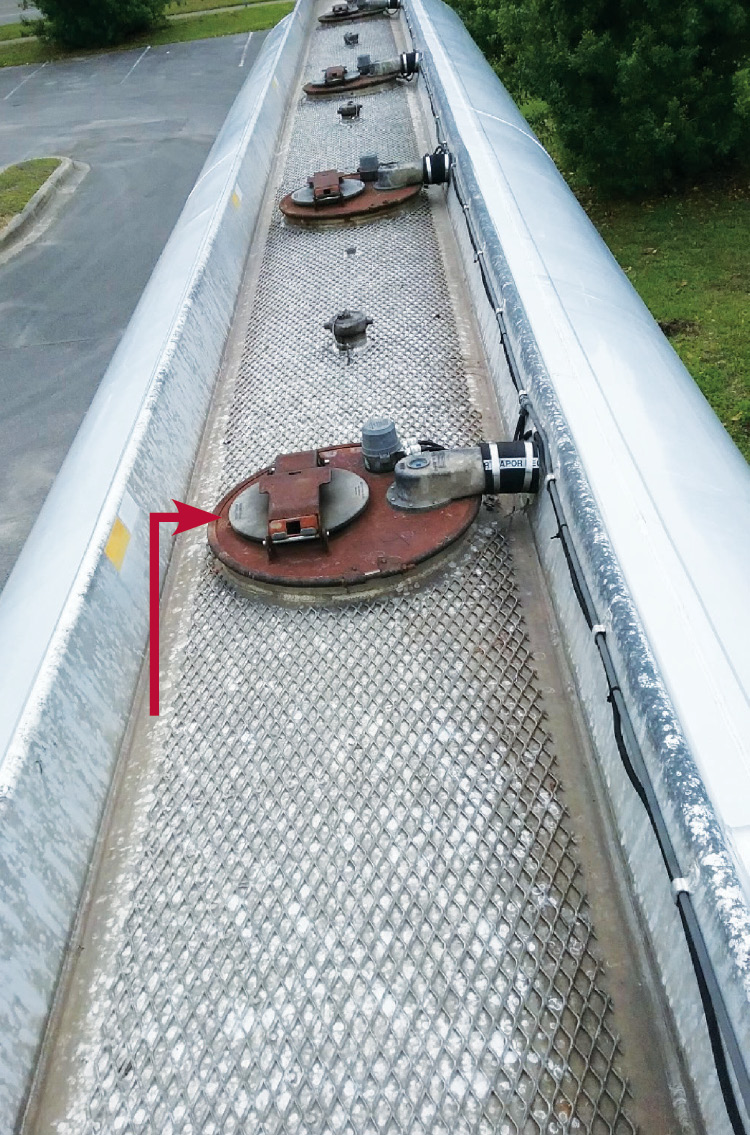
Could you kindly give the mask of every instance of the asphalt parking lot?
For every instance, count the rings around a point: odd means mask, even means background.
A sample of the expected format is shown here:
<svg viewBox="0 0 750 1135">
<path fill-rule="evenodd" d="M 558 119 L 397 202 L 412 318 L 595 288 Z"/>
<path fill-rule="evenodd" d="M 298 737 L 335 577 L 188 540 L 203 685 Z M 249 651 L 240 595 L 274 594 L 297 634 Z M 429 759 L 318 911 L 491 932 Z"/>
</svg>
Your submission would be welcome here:
<svg viewBox="0 0 750 1135">
<path fill-rule="evenodd" d="M 128 52 L 99 55 L 61 63 L 0 69 L 0 167 L 35 156 L 66 155 L 91 167 L 48 231 L 0 268 L 0 585 L 4 584 L 163 247 L 196 180 L 209 149 L 263 42 L 264 32 Z"/>
</svg>

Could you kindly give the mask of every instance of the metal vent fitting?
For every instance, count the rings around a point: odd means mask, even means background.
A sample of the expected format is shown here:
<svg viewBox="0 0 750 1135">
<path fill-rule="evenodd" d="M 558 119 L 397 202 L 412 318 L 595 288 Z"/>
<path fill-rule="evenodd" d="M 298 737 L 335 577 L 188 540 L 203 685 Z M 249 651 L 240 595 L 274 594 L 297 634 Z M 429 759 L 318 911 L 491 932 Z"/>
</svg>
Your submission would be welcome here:
<svg viewBox="0 0 750 1135">
<path fill-rule="evenodd" d="M 409 510 L 427 510 L 443 506 L 450 500 L 482 494 L 538 492 L 540 477 L 540 454 L 538 445 L 531 441 L 482 442 L 479 446 L 421 453 L 403 458 L 395 465 L 395 479 L 387 494 L 388 501 L 395 508 Z"/>
<path fill-rule="evenodd" d="M 352 100 L 349 100 L 348 102 L 339 106 L 337 112 L 342 120 L 349 120 L 359 118 L 360 112 L 362 108 L 362 104 L 356 103 Z"/>
<path fill-rule="evenodd" d="M 340 350 L 349 350 L 365 344 L 367 327 L 373 324 L 373 319 L 367 316 L 362 311 L 352 311 L 345 309 L 323 325 L 325 329 L 332 331 L 337 345 Z"/>
</svg>

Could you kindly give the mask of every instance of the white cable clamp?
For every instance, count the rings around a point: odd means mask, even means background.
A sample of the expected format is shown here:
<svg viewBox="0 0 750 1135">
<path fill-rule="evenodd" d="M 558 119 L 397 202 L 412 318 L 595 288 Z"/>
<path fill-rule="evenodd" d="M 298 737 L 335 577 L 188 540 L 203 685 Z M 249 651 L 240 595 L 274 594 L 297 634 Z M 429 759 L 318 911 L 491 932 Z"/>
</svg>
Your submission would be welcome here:
<svg viewBox="0 0 750 1135">
<path fill-rule="evenodd" d="M 534 458 L 533 447 L 531 441 L 524 441 L 525 451 L 525 466 L 524 479 L 522 487 L 522 492 L 528 492 L 530 488 L 533 477 L 534 468 L 539 466 L 538 459 Z"/>
<path fill-rule="evenodd" d="M 410 456 L 418 454 L 422 452 L 422 448 L 417 438 L 415 437 L 407 437 L 402 439 L 402 448 L 405 455 Z"/>
<path fill-rule="evenodd" d="M 556 474 L 552 473 L 548 473 L 545 477 L 545 484 L 549 484 L 551 482 L 556 482 L 557 478 Z"/>
<path fill-rule="evenodd" d="M 519 401 L 524 397 L 528 397 L 528 392 L 524 389 L 518 391 L 518 397 Z"/>
<path fill-rule="evenodd" d="M 681 893 L 691 894 L 691 888 L 689 879 L 685 877 L 675 877 L 671 882 L 671 889 L 675 903 Z"/>
<path fill-rule="evenodd" d="M 606 636 L 606 627 L 601 624 L 594 624 L 591 629 L 592 636 L 596 636 L 597 634 L 601 634 Z"/>
</svg>

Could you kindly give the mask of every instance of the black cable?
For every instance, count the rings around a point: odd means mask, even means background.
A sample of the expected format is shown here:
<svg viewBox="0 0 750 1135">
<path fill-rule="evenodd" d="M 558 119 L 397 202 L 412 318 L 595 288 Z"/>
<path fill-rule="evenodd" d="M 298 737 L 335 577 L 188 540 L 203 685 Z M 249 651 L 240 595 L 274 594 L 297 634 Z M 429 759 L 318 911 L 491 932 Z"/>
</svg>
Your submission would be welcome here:
<svg viewBox="0 0 750 1135">
<path fill-rule="evenodd" d="M 737 1104 L 726 1058 L 725 1047 L 728 1051 L 745 1108 L 750 1114 L 750 1096 L 746 1077 L 737 1076 L 737 1068 L 743 1066 L 743 1059 L 707 949 L 689 893 L 681 892 L 677 897 L 677 904 L 699 986 L 702 1002 L 706 1013 L 710 1040 L 723 1097 L 733 1132 L 737 1135 L 745 1135 L 746 1130 Z M 713 1021 L 707 1006 L 718 1008 L 717 1019 Z"/>
<path fill-rule="evenodd" d="M 698 986 L 721 1090 L 734 1135 L 744 1135 L 745 1129 L 736 1100 L 729 1072 L 724 1045 L 730 1051 L 730 1059 L 735 1068 L 738 1087 L 746 1107 L 750 1110 L 747 1077 L 736 1072 L 745 1066 L 718 980 L 715 974 L 689 892 L 682 889 L 675 897 Z M 621 689 L 617 684 L 611 657 L 603 632 L 598 632 L 595 637 L 607 678 L 617 748 L 630 781 L 645 807 L 659 846 L 671 883 L 680 876 L 679 863 L 656 799 L 652 784 L 644 764 L 637 770 L 635 764 L 642 764 L 642 754 L 635 738 L 625 736 L 632 728 Z"/>
<path fill-rule="evenodd" d="M 701 999 L 721 1092 L 734 1135 L 748 1135 L 741 1116 L 727 1062 L 727 1052 L 735 1074 L 737 1087 L 746 1109 L 750 1115 L 750 1080 L 741 1051 L 689 892 L 680 891 L 676 900 Z M 608 687 L 608 700 L 612 708 L 615 742 L 628 778 L 644 806 L 671 883 L 681 876 L 679 861 L 656 796 L 627 708 L 604 631 L 596 631 L 595 641 L 605 673 Z M 560 538 L 574 591 L 589 629 L 597 626 L 596 609 L 565 519 L 555 481 L 547 479 L 547 487 L 558 526 L 555 538 Z M 540 439 L 544 436 L 537 430 Z"/>
<path fill-rule="evenodd" d="M 738 1091 L 750 1115 L 750 1079 L 742 1054 L 689 893 L 682 890 L 676 900 L 702 1003 L 721 1092 L 734 1135 L 748 1135 L 740 1113 L 727 1062 L 727 1054 L 732 1065 Z M 546 484 L 558 527 L 555 538 L 560 539 L 574 591 L 589 629 L 598 625 L 596 608 L 566 521 L 554 476 L 546 437 L 533 417 L 529 399 L 525 392 L 500 306 L 485 264 L 484 250 L 480 248 L 474 233 L 468 207 L 461 191 L 458 172 L 455 168 L 451 183 L 463 212 L 468 233 L 485 291 L 496 316 L 503 351 L 513 383 L 519 394 L 521 409 L 514 440 L 522 440 L 528 419 L 532 420 L 547 472 Z M 679 863 L 631 722 L 604 631 L 596 633 L 595 640 L 607 680 L 616 745 L 627 775 L 643 804 L 663 858 L 670 882 L 680 877 Z M 436 122 L 440 123 L 429 84 L 424 80 Z M 438 134 L 439 145 L 444 146 L 448 143 Z"/>
</svg>

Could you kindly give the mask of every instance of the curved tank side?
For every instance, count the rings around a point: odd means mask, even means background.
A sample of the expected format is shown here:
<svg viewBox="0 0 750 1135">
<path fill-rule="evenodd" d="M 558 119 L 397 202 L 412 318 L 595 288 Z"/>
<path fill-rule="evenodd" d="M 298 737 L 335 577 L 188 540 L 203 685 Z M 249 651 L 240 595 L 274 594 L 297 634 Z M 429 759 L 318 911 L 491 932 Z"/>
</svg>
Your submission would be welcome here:
<svg viewBox="0 0 750 1135">
<path fill-rule="evenodd" d="M 513 277 L 508 308 L 515 302 L 531 327 L 539 363 L 553 389 L 610 540 L 696 762 L 734 852 L 746 891 L 750 895 L 750 562 L 750 469 L 510 98 L 454 14 L 437 0 L 415 0 L 414 9 L 428 9 L 434 32 L 450 45 L 451 75 L 441 75 L 462 138 L 449 141 L 472 162 L 482 200 L 478 201 L 501 244 L 499 255 Z"/>
<path fill-rule="evenodd" d="M 407 11 L 437 120 L 437 135 L 454 153 L 467 216 L 535 414 L 547 435 L 567 520 L 596 602 L 662 810 L 676 844 L 742 1049 L 746 1052 L 750 970 L 750 625 L 750 469 L 455 13 L 439 0 L 408 0 Z M 683 962 L 676 961 L 675 927 L 669 929 L 670 888 L 647 865 L 642 827 L 616 751 L 599 659 L 577 605 L 549 513 L 535 504 L 537 541 L 578 678 L 579 692 L 597 747 L 610 748 L 603 768 L 618 814 L 618 826 L 652 938 L 661 937 L 660 957 L 673 1010 L 686 993 Z M 467 272 L 490 353 L 497 328 L 467 236 L 462 248 Z M 500 358 L 494 379 L 507 421 L 516 420 L 519 399 Z M 686 1002 L 676 1010 L 683 1043 L 691 1049 L 701 1014 Z M 703 1076 L 708 1053 L 694 1047 L 688 1061 L 710 1097 L 713 1089 Z M 457 231 L 463 228 L 460 203 L 452 205 Z"/>
</svg>

